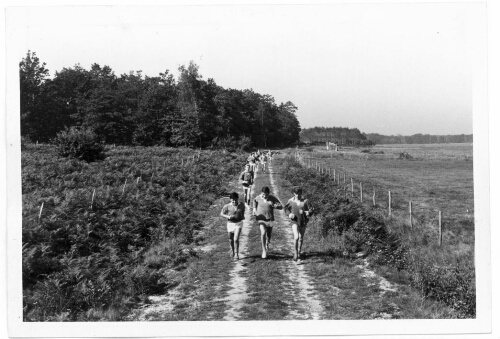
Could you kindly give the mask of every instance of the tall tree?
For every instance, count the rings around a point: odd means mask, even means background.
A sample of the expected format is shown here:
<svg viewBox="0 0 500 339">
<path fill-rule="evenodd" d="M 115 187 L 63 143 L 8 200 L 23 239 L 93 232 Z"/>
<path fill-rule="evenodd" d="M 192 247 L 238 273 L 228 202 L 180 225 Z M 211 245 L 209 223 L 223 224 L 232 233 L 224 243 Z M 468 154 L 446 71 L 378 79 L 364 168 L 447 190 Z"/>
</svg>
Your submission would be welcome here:
<svg viewBox="0 0 500 339">
<path fill-rule="evenodd" d="M 19 64 L 20 90 L 20 101 L 21 135 L 29 137 L 33 139 L 46 139 L 43 132 L 45 126 L 48 125 L 46 120 L 47 116 L 44 114 L 40 96 L 44 82 L 49 74 L 49 70 L 45 67 L 47 63 L 41 63 L 35 52 L 28 51 L 26 56 Z"/>
</svg>

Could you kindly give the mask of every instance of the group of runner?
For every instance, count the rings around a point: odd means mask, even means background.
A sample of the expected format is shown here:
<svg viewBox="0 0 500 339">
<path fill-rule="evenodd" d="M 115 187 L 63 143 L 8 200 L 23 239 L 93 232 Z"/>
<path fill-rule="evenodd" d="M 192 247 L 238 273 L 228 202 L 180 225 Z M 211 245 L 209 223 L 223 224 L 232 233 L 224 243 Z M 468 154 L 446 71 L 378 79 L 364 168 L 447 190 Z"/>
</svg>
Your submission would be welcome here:
<svg viewBox="0 0 500 339">
<path fill-rule="evenodd" d="M 301 258 L 301 251 L 305 232 L 307 224 L 313 212 L 313 208 L 308 199 L 304 199 L 302 195 L 302 187 L 293 187 L 293 195 L 284 206 L 275 196 L 271 195 L 269 187 L 265 186 L 261 188 L 261 194 L 256 197 L 253 201 L 253 207 L 250 206 L 251 193 L 251 188 L 254 183 L 255 174 L 259 161 L 264 174 L 266 169 L 266 163 L 271 161 L 273 155 L 271 151 L 263 152 L 258 151 L 251 154 L 248 158 L 244 170 L 240 175 L 239 179 L 243 187 L 244 195 L 244 203 L 239 201 L 239 196 L 236 192 L 230 193 L 230 203 L 224 206 L 220 215 L 227 219 L 227 229 L 231 250 L 231 257 L 236 260 L 239 260 L 239 239 L 245 216 L 245 208 L 251 208 L 252 214 L 259 226 L 261 234 L 262 258 L 267 258 L 273 229 L 275 223 L 274 210 L 285 210 L 292 224 L 292 230 L 294 237 L 294 253 L 293 260 L 298 262 Z"/>
<path fill-rule="evenodd" d="M 261 152 L 260 150 L 255 151 L 257 152 L 253 152 L 248 156 L 247 161 L 252 171 L 256 171 L 260 163 L 260 168 L 262 169 L 263 173 L 266 173 L 267 167 L 267 163 L 271 164 L 274 154 L 271 150 Z"/>
</svg>

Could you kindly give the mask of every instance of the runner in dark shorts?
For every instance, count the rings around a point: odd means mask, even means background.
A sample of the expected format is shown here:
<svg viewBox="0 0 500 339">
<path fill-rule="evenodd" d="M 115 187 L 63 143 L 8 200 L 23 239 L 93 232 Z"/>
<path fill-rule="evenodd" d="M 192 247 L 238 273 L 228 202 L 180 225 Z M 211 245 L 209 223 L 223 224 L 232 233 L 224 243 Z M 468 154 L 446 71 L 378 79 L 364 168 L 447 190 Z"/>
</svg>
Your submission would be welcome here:
<svg viewBox="0 0 500 339">
<path fill-rule="evenodd" d="M 300 260 L 301 256 L 301 252 L 306 226 L 309 220 L 309 218 L 313 213 L 314 208 L 312 206 L 310 202 L 302 197 L 302 189 L 299 187 L 295 187 L 293 190 L 294 197 L 288 200 L 288 201 L 284 208 L 286 213 L 289 213 L 289 217 L 292 222 L 292 229 L 294 236 L 294 255 L 293 260 L 295 261 Z"/>
<path fill-rule="evenodd" d="M 272 231 L 274 224 L 274 209 L 282 209 L 283 207 L 280 201 L 274 196 L 270 195 L 270 191 L 269 187 L 263 187 L 261 195 L 257 196 L 254 201 L 254 205 L 253 214 L 258 222 L 261 232 L 262 258 L 267 258 L 267 253 L 269 250 L 269 244 L 271 239 Z"/>
<path fill-rule="evenodd" d="M 230 198 L 231 202 L 225 205 L 222 210 L 220 215 L 228 220 L 227 225 L 227 231 L 229 236 L 229 240 L 231 248 L 231 258 L 238 260 L 239 258 L 239 238 L 241 233 L 242 221 L 244 220 L 245 206 L 243 203 L 239 203 L 239 199 L 238 193 L 234 192 L 230 194 Z"/>
</svg>

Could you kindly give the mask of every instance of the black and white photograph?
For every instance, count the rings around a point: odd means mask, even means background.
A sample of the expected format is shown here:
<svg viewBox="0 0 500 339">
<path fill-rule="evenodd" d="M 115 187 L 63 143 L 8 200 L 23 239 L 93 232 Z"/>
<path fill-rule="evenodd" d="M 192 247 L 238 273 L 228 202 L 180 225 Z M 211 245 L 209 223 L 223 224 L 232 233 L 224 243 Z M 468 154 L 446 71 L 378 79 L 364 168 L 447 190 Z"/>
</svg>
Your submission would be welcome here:
<svg viewBox="0 0 500 339">
<path fill-rule="evenodd" d="M 5 5 L 5 138 L 5 303 L 9 337 L 228 337 L 282 336 L 498 338 L 498 329 L 494 331 L 494 267 L 498 264 L 497 231 L 490 215 L 497 207 L 490 203 L 494 173 L 490 171 L 493 127 L 489 70 L 496 67 L 490 55 L 491 2 L 350 2 L 346 1 L 294 2 L 142 2 L 87 4 L 82 2 Z"/>
</svg>

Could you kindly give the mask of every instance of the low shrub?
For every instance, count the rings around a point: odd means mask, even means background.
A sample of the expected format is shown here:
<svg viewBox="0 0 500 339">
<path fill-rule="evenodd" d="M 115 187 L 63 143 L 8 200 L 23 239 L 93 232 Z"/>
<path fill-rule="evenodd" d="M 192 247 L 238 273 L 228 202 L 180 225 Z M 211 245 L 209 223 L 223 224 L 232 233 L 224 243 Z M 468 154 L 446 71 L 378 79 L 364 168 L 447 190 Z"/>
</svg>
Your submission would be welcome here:
<svg viewBox="0 0 500 339">
<path fill-rule="evenodd" d="M 90 162 L 104 159 L 104 152 L 105 146 L 91 128 L 78 128 L 74 126 L 57 134 L 56 138 L 53 141 L 56 146 L 57 153 L 62 156 L 66 157 L 70 157 Z"/>
</svg>

